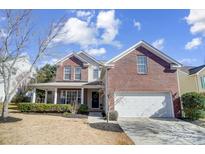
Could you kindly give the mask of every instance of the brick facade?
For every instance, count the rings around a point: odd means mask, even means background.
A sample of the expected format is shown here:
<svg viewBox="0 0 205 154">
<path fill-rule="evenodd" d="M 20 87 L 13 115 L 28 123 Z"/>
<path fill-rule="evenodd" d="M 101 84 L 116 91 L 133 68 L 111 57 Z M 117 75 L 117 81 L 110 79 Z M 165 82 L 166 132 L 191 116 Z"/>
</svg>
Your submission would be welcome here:
<svg viewBox="0 0 205 154">
<path fill-rule="evenodd" d="M 74 68 L 78 66 L 82 67 L 81 68 L 81 81 L 87 81 L 88 79 L 88 67 L 84 67 L 82 62 L 80 60 L 73 56 L 73 57 L 70 58 L 66 60 L 57 67 L 56 77 L 56 81 L 75 81 L 74 76 Z M 64 80 L 64 67 L 67 66 L 71 66 L 71 80 Z"/>
<path fill-rule="evenodd" d="M 143 92 L 141 91 L 148 92 L 171 92 L 173 98 L 174 106 L 175 116 L 178 117 L 181 115 L 180 110 L 180 104 L 178 91 L 177 72 L 174 70 L 170 70 L 170 64 L 165 61 L 157 56 L 146 49 L 142 47 L 140 47 L 136 50 L 134 50 L 114 63 L 114 68 L 111 68 L 108 72 L 108 85 L 109 101 L 111 109 L 112 110 L 114 110 L 114 92 L 117 91 L 138 91 Z M 147 56 L 148 66 L 148 73 L 145 75 L 141 75 L 137 73 L 137 68 L 136 59 L 137 55 L 143 55 Z"/>
</svg>

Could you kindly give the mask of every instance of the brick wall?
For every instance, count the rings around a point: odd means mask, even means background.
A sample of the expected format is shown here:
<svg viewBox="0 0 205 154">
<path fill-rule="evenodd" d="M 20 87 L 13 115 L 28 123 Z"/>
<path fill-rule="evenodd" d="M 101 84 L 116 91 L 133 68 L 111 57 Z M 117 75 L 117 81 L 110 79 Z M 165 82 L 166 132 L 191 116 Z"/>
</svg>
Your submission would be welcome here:
<svg viewBox="0 0 205 154">
<path fill-rule="evenodd" d="M 171 92 L 173 98 L 175 114 L 176 117 L 179 117 L 181 113 L 180 112 L 180 104 L 178 91 L 177 76 L 177 72 L 169 69 L 170 67 L 169 63 L 158 57 L 146 49 L 142 47 L 139 47 L 138 49 L 131 52 L 119 60 L 114 63 L 114 68 L 110 69 L 108 72 L 108 81 L 109 101 L 111 109 L 112 110 L 114 110 L 114 92 L 117 91 L 140 91 L 149 92 L 156 91 L 160 92 L 164 91 Z M 137 55 L 143 55 L 147 56 L 148 66 L 148 74 L 144 75 L 141 75 L 137 73 L 137 69 L 136 60 Z"/>
<path fill-rule="evenodd" d="M 65 61 L 57 67 L 56 77 L 56 81 L 75 81 L 74 78 L 74 67 L 80 66 L 81 68 L 81 80 L 83 81 L 87 81 L 88 79 L 88 67 L 84 67 L 82 62 L 80 60 L 73 56 L 73 57 L 70 58 Z M 71 80 L 64 80 L 64 67 L 67 66 L 71 66 Z"/>
</svg>

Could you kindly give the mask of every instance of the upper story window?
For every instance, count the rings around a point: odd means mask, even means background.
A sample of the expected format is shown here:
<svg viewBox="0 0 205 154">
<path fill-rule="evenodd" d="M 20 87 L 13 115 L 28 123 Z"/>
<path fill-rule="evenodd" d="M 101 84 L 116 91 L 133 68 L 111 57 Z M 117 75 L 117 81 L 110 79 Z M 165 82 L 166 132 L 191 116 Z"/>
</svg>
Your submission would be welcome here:
<svg viewBox="0 0 205 154">
<path fill-rule="evenodd" d="M 204 90 L 205 88 L 205 76 L 202 76 L 201 79 L 201 86 Z"/>
<path fill-rule="evenodd" d="M 93 78 L 94 80 L 98 79 L 99 75 L 99 70 L 97 69 L 93 69 Z"/>
<path fill-rule="evenodd" d="M 69 66 L 65 66 L 64 69 L 64 80 L 71 80 L 71 67 Z"/>
<path fill-rule="evenodd" d="M 75 80 L 81 80 L 81 67 L 75 67 Z"/>
<path fill-rule="evenodd" d="M 143 55 L 138 55 L 137 58 L 137 72 L 140 74 L 147 74 L 148 71 L 147 66 L 147 57 Z"/>
</svg>

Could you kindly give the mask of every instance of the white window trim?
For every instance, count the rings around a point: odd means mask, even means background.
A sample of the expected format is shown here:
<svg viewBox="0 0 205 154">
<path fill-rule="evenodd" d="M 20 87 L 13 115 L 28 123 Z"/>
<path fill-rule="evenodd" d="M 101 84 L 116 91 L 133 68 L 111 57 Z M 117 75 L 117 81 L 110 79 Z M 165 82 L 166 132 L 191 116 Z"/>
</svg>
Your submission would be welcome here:
<svg viewBox="0 0 205 154">
<path fill-rule="evenodd" d="M 80 81 L 82 78 L 82 67 L 78 66 L 77 66 L 75 67 L 74 68 L 74 80 Z M 76 71 L 75 70 L 76 68 L 80 68 L 80 79 L 76 79 L 76 74 L 75 73 Z"/>
<path fill-rule="evenodd" d="M 95 68 L 94 67 L 93 72 L 92 76 L 93 74 L 93 79 L 96 80 L 100 79 L 99 78 L 99 68 Z M 97 78 L 94 78 L 94 70 L 97 70 L 98 71 L 98 75 Z"/>
<path fill-rule="evenodd" d="M 72 67 L 70 66 L 64 66 L 63 79 L 66 80 L 71 80 L 72 76 Z M 71 71 L 70 75 L 70 79 L 65 79 L 65 69 L 66 67 L 70 67 L 70 71 Z"/>
<path fill-rule="evenodd" d="M 60 100 L 61 98 L 62 100 L 63 92 L 65 92 L 65 99 L 64 97 L 65 101 L 66 102 L 67 102 L 68 94 L 68 92 L 76 92 L 77 99 L 78 98 L 82 99 L 81 98 L 81 92 L 78 91 L 80 90 L 61 90 L 60 96 Z M 80 97 L 78 97 L 79 95 L 80 93 Z M 67 104 L 69 103 L 64 103 Z"/>
<path fill-rule="evenodd" d="M 141 75 L 145 75 L 148 74 L 148 60 L 147 56 L 143 55 L 137 55 L 136 59 L 137 63 L 137 73 Z M 146 58 L 146 65 L 142 64 L 138 64 L 138 57 L 140 57 L 141 56 Z M 138 66 L 146 66 L 146 72 L 139 72 Z"/>
<path fill-rule="evenodd" d="M 205 76 L 204 75 L 200 77 L 201 85 L 201 87 L 204 91 L 205 87 L 203 87 L 204 82 L 205 84 Z"/>
</svg>

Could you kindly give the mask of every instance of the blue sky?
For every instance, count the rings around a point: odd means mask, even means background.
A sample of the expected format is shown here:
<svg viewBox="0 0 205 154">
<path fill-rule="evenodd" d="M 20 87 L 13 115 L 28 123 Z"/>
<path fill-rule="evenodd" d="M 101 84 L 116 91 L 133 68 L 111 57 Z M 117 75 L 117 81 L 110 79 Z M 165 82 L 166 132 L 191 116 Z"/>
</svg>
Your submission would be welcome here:
<svg viewBox="0 0 205 154">
<path fill-rule="evenodd" d="M 49 23 L 58 19 L 64 15 L 66 15 L 66 23 L 64 27 L 64 35 L 54 41 L 53 47 L 48 50 L 49 56 L 45 57 L 41 63 L 42 66 L 45 63 L 51 63 L 69 53 L 75 51 L 83 50 L 91 54 L 98 59 L 103 60 L 108 60 L 130 47 L 139 41 L 144 40 L 149 43 L 152 44 L 159 49 L 173 58 L 186 65 L 202 65 L 205 61 L 205 47 L 204 43 L 205 29 L 205 12 L 198 10 L 34 10 L 32 14 L 35 32 L 42 35 L 45 31 Z M 36 47 L 34 41 L 30 45 L 29 55 L 35 55 Z"/>
</svg>

